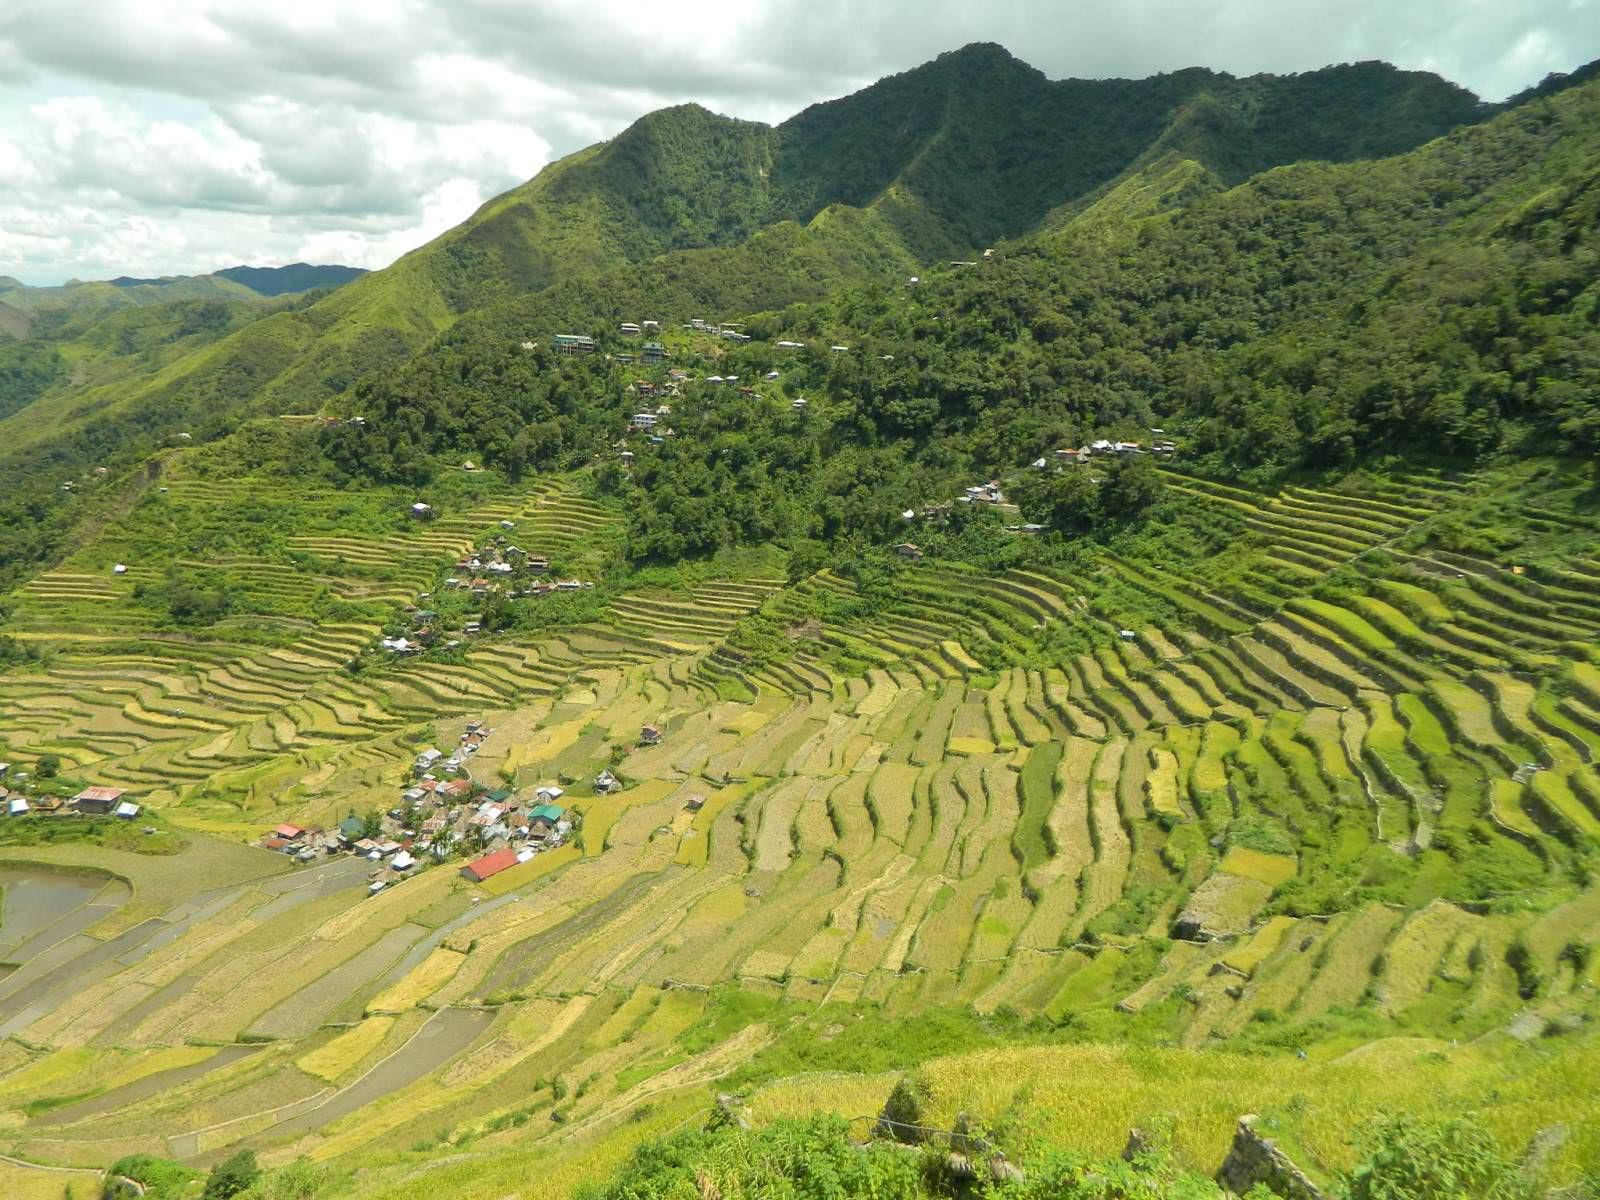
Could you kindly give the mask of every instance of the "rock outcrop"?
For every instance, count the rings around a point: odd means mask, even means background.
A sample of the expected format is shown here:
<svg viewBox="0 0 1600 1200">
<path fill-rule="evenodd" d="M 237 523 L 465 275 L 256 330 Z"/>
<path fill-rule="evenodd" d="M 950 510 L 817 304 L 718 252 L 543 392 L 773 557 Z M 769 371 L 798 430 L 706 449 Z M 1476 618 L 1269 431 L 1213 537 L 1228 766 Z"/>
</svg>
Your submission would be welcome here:
<svg viewBox="0 0 1600 1200">
<path fill-rule="evenodd" d="M 1260 1183 L 1286 1200 L 1327 1200 L 1326 1195 L 1274 1142 L 1255 1129 L 1259 1118 L 1252 1113 L 1240 1117 L 1231 1147 L 1216 1175 L 1217 1183 L 1230 1192 L 1241 1196 Z"/>
</svg>

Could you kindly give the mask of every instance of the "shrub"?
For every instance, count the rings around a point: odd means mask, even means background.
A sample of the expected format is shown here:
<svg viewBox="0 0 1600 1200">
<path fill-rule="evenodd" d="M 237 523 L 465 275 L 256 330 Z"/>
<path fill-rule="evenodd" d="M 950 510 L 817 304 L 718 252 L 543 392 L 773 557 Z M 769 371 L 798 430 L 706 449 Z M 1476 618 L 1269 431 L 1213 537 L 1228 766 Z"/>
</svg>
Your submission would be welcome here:
<svg viewBox="0 0 1600 1200">
<path fill-rule="evenodd" d="M 1387 1116 L 1376 1119 L 1358 1134 L 1356 1143 L 1363 1160 L 1345 1179 L 1346 1200 L 1526 1200 L 1535 1190 L 1484 1129 L 1467 1118 L 1428 1123 L 1408 1116 Z"/>
<path fill-rule="evenodd" d="M 191 1183 L 199 1178 L 198 1173 L 173 1161 L 148 1154 L 138 1154 L 125 1157 L 113 1163 L 107 1173 L 107 1180 L 102 1193 L 104 1200 L 124 1200 L 138 1194 L 137 1190 L 126 1187 L 120 1180 L 132 1180 L 142 1187 L 145 1200 L 175 1200 L 187 1194 Z"/>
<path fill-rule="evenodd" d="M 261 1171 L 253 1151 L 242 1150 L 215 1166 L 207 1179 L 202 1194 L 202 1200 L 231 1200 L 245 1191 L 260 1177 Z"/>
<path fill-rule="evenodd" d="M 727 1126 L 711 1131 L 691 1130 L 639 1146 L 631 1160 L 604 1184 L 579 1187 L 579 1200 L 652 1200 L 719 1193 L 725 1196 L 769 1196 L 803 1200 L 828 1200 L 848 1196 L 870 1196 L 878 1200 L 915 1200 L 928 1194 L 923 1181 L 920 1158 L 883 1146 L 858 1147 L 850 1141 L 847 1122 L 832 1116 L 799 1121 L 780 1121 L 754 1132 Z"/>
</svg>

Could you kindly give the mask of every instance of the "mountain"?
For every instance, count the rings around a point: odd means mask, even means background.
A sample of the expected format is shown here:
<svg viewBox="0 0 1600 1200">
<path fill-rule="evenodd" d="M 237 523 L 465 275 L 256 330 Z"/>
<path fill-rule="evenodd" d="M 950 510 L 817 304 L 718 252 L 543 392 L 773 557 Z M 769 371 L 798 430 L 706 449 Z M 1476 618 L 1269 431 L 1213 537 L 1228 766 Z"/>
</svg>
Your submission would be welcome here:
<svg viewBox="0 0 1600 1200">
<path fill-rule="evenodd" d="M 1233 188 L 1190 186 L 1168 152 L 1066 223 L 1001 247 L 992 260 L 837 289 L 820 300 L 758 308 L 760 291 L 741 297 L 753 341 L 720 348 L 713 373 L 754 382 L 777 370 L 783 395 L 818 405 L 804 420 L 764 399 L 724 397 L 702 418 L 674 409 L 674 439 L 607 485 L 626 498 L 632 556 L 664 563 L 738 543 L 893 539 L 901 511 L 1022 466 L 1062 445 L 1112 435 L 1142 443 L 1150 426 L 1183 433 L 1186 461 L 1210 474 L 1268 484 L 1300 470 L 1346 469 L 1379 454 L 1470 462 L 1502 455 L 1593 455 L 1600 444 L 1599 306 L 1600 80 L 1531 102 L 1392 158 L 1343 164 L 1301 163 L 1264 172 Z M 362 383 L 351 408 L 366 421 L 328 434 L 329 450 L 350 473 L 377 481 L 428 478 L 428 463 L 474 460 L 519 475 L 605 461 L 626 426 L 626 369 L 603 362 L 560 366 L 521 349 L 524 331 L 578 329 L 618 354 L 633 344 L 615 333 L 619 318 L 715 312 L 661 266 L 693 255 L 739 257 L 771 236 L 771 230 L 732 250 L 698 251 L 567 283 L 468 314 L 403 368 Z M 1029 496 L 1033 519 L 1066 527 L 1092 527 L 1101 505 L 1082 494 Z M 805 343 L 807 351 L 782 353 L 777 342 Z"/>
<path fill-rule="evenodd" d="M 30 287 L 11 277 L 0 277 L 0 303 L 33 314 L 52 314 L 59 320 L 99 315 L 122 307 L 199 299 L 240 300 L 271 298 L 314 290 L 336 288 L 366 273 L 365 269 L 332 265 L 320 266 L 298 263 L 276 268 L 237 266 L 202 275 L 143 278 L 121 276 L 105 281 L 86 282 L 74 280 L 60 286 Z"/>
<path fill-rule="evenodd" d="M 1188 181 L 1176 199 L 1227 186 L 1252 172 L 1313 155 L 1340 161 L 1402 150 L 1485 115 L 1472 95 L 1435 77 L 1373 63 L 1300 74 L 1241 78 L 1198 69 L 1140 80 L 1052 81 L 996 46 L 974 45 L 772 126 L 720 117 L 692 104 L 649 114 L 611 141 L 567 156 L 424 247 L 311 303 L 268 311 L 143 374 L 60 372 L 1 425 L 0 466 L 16 481 L 96 465 L 132 464 L 176 432 L 213 437 L 251 413 L 315 412 L 375 373 L 399 364 L 469 312 L 514 312 L 521 297 L 557 288 L 548 311 L 592 319 L 594 297 L 625 297 L 643 307 L 691 302 L 704 311 L 773 310 L 816 299 L 851 281 L 891 278 L 946 257 L 968 257 L 993 241 L 1056 227 L 1161 163 L 1181 162 Z M 92 285 L 120 295 L 168 288 Z M 231 278 L 216 276 L 215 286 L 244 289 Z"/>
<path fill-rule="evenodd" d="M 365 269 L 334 265 L 313 266 L 302 262 L 281 267 L 262 267 L 240 266 L 221 269 L 208 276 L 170 276 L 154 278 L 139 278 L 122 276 L 106 281 L 112 286 L 122 288 L 166 288 L 213 276 L 239 283 L 260 295 L 270 297 L 316 289 L 332 289 L 366 273 Z"/>
<path fill-rule="evenodd" d="M 0 1190 L 333 1200 L 791 1197 L 1531 1200 L 1590 1196 L 1600 1155 L 1600 83 L 1586 71 L 1411 146 L 1460 96 L 1380 67 L 1241 81 L 1200 71 L 1106 88 L 1055 84 L 979 46 L 772 128 L 674 108 L 557 165 L 434 244 L 328 295 L 128 306 L 0 356 L 0 387 L 29 399 L 0 425 L 0 757 L 3 761 Z M 985 123 L 1045 139 L 1033 163 L 985 148 Z"/>
<path fill-rule="evenodd" d="M 337 288 L 367 273 L 366 269 L 337 265 L 313 265 L 301 262 L 279 267 L 236 266 L 219 270 L 213 274 L 241 284 L 264 296 L 271 297 L 314 290 Z"/>
</svg>

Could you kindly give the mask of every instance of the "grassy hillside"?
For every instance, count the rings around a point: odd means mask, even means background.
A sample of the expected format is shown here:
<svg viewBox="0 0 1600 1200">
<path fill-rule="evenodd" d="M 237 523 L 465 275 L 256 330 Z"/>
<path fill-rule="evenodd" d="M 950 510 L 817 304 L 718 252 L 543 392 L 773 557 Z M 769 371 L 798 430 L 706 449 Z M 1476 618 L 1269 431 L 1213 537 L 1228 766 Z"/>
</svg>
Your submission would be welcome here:
<svg viewBox="0 0 1600 1200">
<path fill-rule="evenodd" d="M 45 389 L 0 424 L 14 465 L 0 607 L 0 755 L 31 813 L 0 819 L 0 1152 L 23 1187 L 114 1164 L 158 1199 L 193 1196 L 206 1172 L 265 1170 L 249 1200 L 700 1196 L 1220 1197 L 1212 1179 L 1243 1115 L 1340 1200 L 1581 1195 L 1600 1174 L 1593 1084 L 1600 975 L 1600 501 L 1594 476 L 1596 83 L 1555 84 L 1490 120 L 1454 88 L 1372 65 L 1255 81 L 1189 71 L 1140 83 L 1051 83 L 994 48 L 974 47 L 772 128 L 675 108 L 557 164 L 435 243 L 320 300 L 241 309 L 156 305 L 87 324 L 71 343 L 76 389 L 47 360 L 11 359 L 12 386 Z M 284 823 L 328 831 L 351 821 L 420 860 L 269 850 Z M 124 787 L 144 808 L 134 821 L 47 815 L 86 785 Z M 1172 456 L 1102 454 L 1069 466 L 1054 451 L 1100 438 L 1151 441 L 1155 425 L 1178 443 Z M 535 851 L 516 826 L 555 786 L 571 836 Z M 930 1144 L 898 1150 L 872 1128 L 889 1095 Z M 618 322 L 650 318 L 671 358 L 649 364 Z M 486 879 L 459 868 L 502 841 L 530 852 Z M 418 795 L 416 757 L 461 748 Z M 598 354 L 556 354 L 554 333 L 592 334 Z M 683 324 L 742 317 L 748 342 Z M 992 260 L 926 265 L 993 241 Z M 991 477 L 1006 499 L 957 499 Z M 1276 163 L 1295 147 L 1336 161 Z M 1118 1157 L 1136 1126 L 1149 1152 Z"/>
<path fill-rule="evenodd" d="M 620 1167 L 633 1143 L 701 1120 L 713 1091 L 745 1091 L 758 1122 L 813 1113 L 874 1114 L 900 1071 L 923 1067 L 935 1127 L 964 1108 L 1041 1178 L 1052 1150 L 1114 1154 L 1130 1126 L 1173 1112 L 1174 1170 L 1213 1171 L 1240 1111 L 1259 1109 L 1323 1178 L 1358 1161 L 1351 1114 L 1386 1106 L 1427 1116 L 1472 1107 L 1513 1159 L 1539 1127 L 1566 1120 L 1574 1131 L 1546 1168 L 1558 1184 L 1592 1169 L 1596 1134 L 1579 1085 L 1592 1049 L 1576 1032 L 1595 1000 L 1599 590 L 1594 497 L 1568 464 L 1541 462 L 1465 475 L 1369 471 L 1261 493 L 1169 472 L 1155 522 L 1101 544 L 1003 536 L 1000 517 L 921 533 L 921 562 L 870 551 L 815 573 L 769 549 L 665 569 L 627 566 L 621 508 L 587 476 L 440 475 L 426 489 L 436 520 L 409 521 L 410 486 L 353 490 L 317 458 L 312 430 L 276 420 L 171 456 L 154 491 L 9 600 L 8 635 L 38 656 L 3 679 L 4 758 L 27 767 L 55 754 L 60 791 L 92 782 L 131 787 L 177 836 L 236 843 L 205 877 L 112 845 L 28 842 L 49 818 L 22 818 L 1 858 L 98 868 L 130 881 L 42 932 L 0 927 L 18 969 L 0 982 L 8 1154 L 75 1167 L 145 1152 L 205 1167 L 246 1146 L 275 1168 L 307 1155 L 316 1196 L 555 1194 Z M 286 820 L 322 825 L 394 804 L 418 746 L 453 745 L 469 718 L 496 730 L 469 767 L 475 780 L 520 794 L 562 779 L 583 840 L 476 887 L 442 864 L 371 898 L 363 860 L 344 857 L 282 875 L 287 859 L 237 845 Z M 517 599 L 488 633 L 397 662 L 375 652 L 377 636 L 411 627 L 400 606 L 441 587 L 457 556 L 503 531 L 596 587 L 586 608 Z M 29 911 L 28 892 L 7 884 L 6 920 Z M 602 797 L 591 780 L 610 764 L 625 787 Z M 646 722 L 666 731 L 659 747 L 638 743 Z M 723 1163 L 709 1144 L 689 1164 Z"/>
</svg>

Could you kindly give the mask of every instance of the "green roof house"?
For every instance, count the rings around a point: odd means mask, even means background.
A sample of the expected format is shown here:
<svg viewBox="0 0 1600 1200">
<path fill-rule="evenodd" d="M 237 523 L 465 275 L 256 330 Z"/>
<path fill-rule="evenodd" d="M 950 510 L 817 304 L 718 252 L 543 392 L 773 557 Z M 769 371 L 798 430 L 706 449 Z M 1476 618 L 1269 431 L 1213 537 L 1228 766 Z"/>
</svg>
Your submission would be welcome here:
<svg viewBox="0 0 1600 1200">
<path fill-rule="evenodd" d="M 529 823 L 530 827 L 539 825 L 552 826 L 560 820 L 565 814 L 566 810 L 562 806 L 551 804 L 542 804 L 532 809 L 529 815 Z"/>
</svg>

